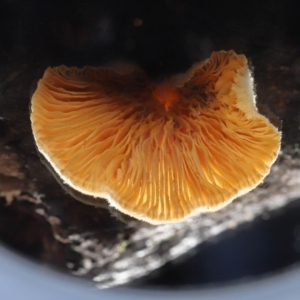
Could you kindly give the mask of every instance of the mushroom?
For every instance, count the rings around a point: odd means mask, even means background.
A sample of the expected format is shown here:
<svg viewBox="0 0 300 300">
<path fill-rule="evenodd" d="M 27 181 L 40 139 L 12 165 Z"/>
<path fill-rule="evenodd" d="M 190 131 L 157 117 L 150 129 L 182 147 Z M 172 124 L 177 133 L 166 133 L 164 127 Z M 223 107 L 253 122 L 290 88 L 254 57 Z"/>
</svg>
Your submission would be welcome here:
<svg viewBox="0 0 300 300">
<path fill-rule="evenodd" d="M 176 76 L 160 84 L 153 84 L 142 70 L 137 69 L 121 72 L 101 67 L 69 68 L 62 66 L 47 69 L 32 97 L 31 118 L 34 137 L 38 148 L 65 183 L 81 193 L 95 197 L 90 204 L 95 206 L 98 198 L 106 198 L 110 205 L 124 213 L 152 224 L 159 224 L 181 221 L 190 216 L 204 212 L 215 211 L 230 203 L 233 199 L 246 193 L 258 185 L 270 171 L 271 166 L 277 157 L 280 148 L 281 134 L 266 118 L 257 111 L 255 100 L 256 96 L 253 90 L 253 79 L 248 68 L 246 56 L 230 51 L 212 52 L 210 58 L 192 68 L 184 75 Z"/>
</svg>

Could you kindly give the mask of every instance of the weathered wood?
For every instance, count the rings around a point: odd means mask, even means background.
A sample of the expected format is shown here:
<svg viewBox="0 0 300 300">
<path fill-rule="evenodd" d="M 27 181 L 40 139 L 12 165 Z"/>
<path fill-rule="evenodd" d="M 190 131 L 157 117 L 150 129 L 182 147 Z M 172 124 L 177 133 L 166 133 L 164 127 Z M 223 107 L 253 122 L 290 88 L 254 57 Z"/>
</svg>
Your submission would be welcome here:
<svg viewBox="0 0 300 300">
<path fill-rule="evenodd" d="M 67 17 L 60 13 L 54 17 L 52 5 L 47 12 L 40 7 L 24 7 L 17 1 L 17 8 L 11 8 L 11 21 L 5 20 L 11 29 L 0 49 L 0 178 L 0 238 L 14 247 L 21 249 L 45 262 L 68 268 L 73 273 L 91 278 L 101 287 L 107 287 L 128 282 L 160 267 L 166 262 L 183 255 L 198 244 L 237 226 L 285 205 L 300 196 L 300 116 L 300 63 L 298 57 L 300 47 L 296 44 L 283 42 L 281 35 L 289 30 L 281 17 L 285 8 L 283 1 L 277 1 L 277 6 L 272 6 L 276 22 L 264 19 L 264 12 L 269 7 L 261 5 L 261 12 L 256 14 L 255 23 L 251 14 L 247 15 L 248 28 L 236 27 L 239 21 L 229 14 L 226 18 L 234 20 L 215 34 L 211 31 L 203 32 L 194 28 L 193 39 L 204 44 L 197 49 L 201 53 L 195 56 L 193 47 L 187 42 L 181 43 L 191 61 L 202 58 L 214 49 L 232 49 L 245 54 L 251 59 L 257 85 L 258 102 L 272 111 L 282 120 L 282 151 L 270 174 L 260 186 L 245 196 L 238 199 L 221 211 L 196 217 L 177 224 L 153 226 L 122 216 L 117 212 L 103 208 L 96 208 L 82 204 L 68 195 L 39 159 L 31 131 L 29 115 L 30 94 L 47 66 L 65 63 L 76 65 L 99 64 L 110 58 L 108 49 L 117 49 L 119 42 L 108 42 L 119 37 L 109 32 L 113 18 L 103 17 L 97 5 L 93 2 L 101 16 L 85 7 L 81 10 L 77 1 Z M 198 27 L 197 16 L 191 13 L 197 8 L 187 3 L 183 8 L 176 3 L 176 9 L 164 3 L 163 7 L 170 15 L 169 25 L 162 37 L 171 33 L 178 19 L 183 33 L 188 35 L 190 28 L 186 20 L 193 20 Z M 91 46 L 95 21 L 107 22 L 107 28 L 102 33 L 98 46 L 104 58 L 95 58 L 96 53 Z M 130 56 L 139 55 L 138 61 L 152 74 L 160 74 L 161 68 L 154 71 L 149 67 L 151 63 L 158 66 L 163 55 L 159 54 L 148 63 L 146 54 L 135 52 Z M 149 34 L 149 39 L 153 42 L 152 49 L 154 54 L 162 41 Z M 179 55 L 173 48 L 175 42 L 171 38 L 170 43 L 160 50 L 166 55 L 170 49 Z M 135 31 L 132 38 L 143 48 L 144 39 Z M 120 21 L 115 21 L 116 31 L 121 30 L 125 25 Z M 23 19 L 14 25 L 10 23 L 17 20 L 20 12 L 24 12 Z M 157 23 L 162 22 L 163 15 L 156 18 Z M 145 34 L 152 29 L 145 24 Z M 165 65 L 167 72 L 176 70 Z M 23 25 L 23 35 L 17 33 Z M 92 58 L 86 55 L 92 50 Z M 207 24 L 211 24 L 209 20 L 204 18 Z M 113 53 L 118 58 L 118 50 Z M 183 68 L 179 62 L 178 69 Z M 119 221 L 121 217 L 127 222 Z M 15 29 L 16 35 L 11 37 Z M 86 18 L 86 12 L 91 18 Z M 75 14 L 76 20 L 71 19 Z M 110 7 L 112 15 L 114 10 Z"/>
</svg>

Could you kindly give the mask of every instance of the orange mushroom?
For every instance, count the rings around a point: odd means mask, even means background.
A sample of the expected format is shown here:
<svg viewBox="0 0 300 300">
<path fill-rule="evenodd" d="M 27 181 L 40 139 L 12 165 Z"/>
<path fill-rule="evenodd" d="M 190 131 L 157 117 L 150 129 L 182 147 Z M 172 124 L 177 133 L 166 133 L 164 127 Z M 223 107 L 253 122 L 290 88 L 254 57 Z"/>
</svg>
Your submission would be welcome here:
<svg viewBox="0 0 300 300">
<path fill-rule="evenodd" d="M 244 55 L 238 55 L 231 51 L 212 52 L 210 58 L 188 71 L 185 76 L 171 78 L 168 82 L 158 85 L 152 84 L 141 70 L 118 72 L 100 67 L 70 68 L 63 66 L 47 69 L 32 98 L 31 117 L 33 133 L 39 150 L 46 158 L 65 183 L 82 193 L 98 198 L 104 198 L 114 207 L 124 213 L 153 224 L 158 224 L 179 221 L 201 212 L 215 211 L 225 206 L 235 198 L 253 189 L 265 178 L 278 154 L 280 147 L 281 134 L 266 118 L 258 113 L 255 102 L 255 94 L 253 90 L 253 81 Z M 95 206 L 96 198 L 90 203 Z"/>
</svg>

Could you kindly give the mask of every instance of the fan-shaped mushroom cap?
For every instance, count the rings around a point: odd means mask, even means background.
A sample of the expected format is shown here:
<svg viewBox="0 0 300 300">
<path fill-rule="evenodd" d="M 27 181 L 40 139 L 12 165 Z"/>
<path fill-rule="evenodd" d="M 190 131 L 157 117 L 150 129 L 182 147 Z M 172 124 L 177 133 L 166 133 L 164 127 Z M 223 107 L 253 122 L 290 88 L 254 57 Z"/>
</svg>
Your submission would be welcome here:
<svg viewBox="0 0 300 300">
<path fill-rule="evenodd" d="M 269 172 L 271 166 L 279 152 L 281 135 L 275 127 L 263 116 L 256 109 L 252 78 L 244 55 L 221 51 L 212 53 L 210 58 L 188 72 L 183 82 L 176 86 L 175 79 L 158 86 L 153 85 L 142 71 L 121 74 L 109 69 L 89 67 L 81 69 L 62 66 L 47 69 L 32 98 L 32 110 L 31 117 L 34 136 L 39 149 L 63 180 L 69 185 L 82 193 L 96 197 L 106 198 L 110 204 L 124 213 L 154 224 L 178 221 L 200 212 L 214 211 L 228 204 L 232 199 L 249 191 L 259 184 Z"/>
</svg>

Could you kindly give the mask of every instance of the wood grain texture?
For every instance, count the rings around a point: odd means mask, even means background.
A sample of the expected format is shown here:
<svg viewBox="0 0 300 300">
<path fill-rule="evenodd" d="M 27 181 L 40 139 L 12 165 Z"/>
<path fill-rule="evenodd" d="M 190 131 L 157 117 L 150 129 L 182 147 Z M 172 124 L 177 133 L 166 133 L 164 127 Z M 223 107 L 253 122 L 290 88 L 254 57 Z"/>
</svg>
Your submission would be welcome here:
<svg viewBox="0 0 300 300">
<path fill-rule="evenodd" d="M 108 287 L 129 282 L 159 268 L 166 262 L 182 256 L 197 245 L 262 215 L 286 205 L 300 196 L 300 117 L 300 64 L 299 60 L 300 40 L 293 30 L 293 10 L 280 1 L 267 5 L 257 1 L 247 2 L 243 17 L 238 17 L 225 7 L 226 18 L 216 10 L 214 21 L 205 16 L 199 19 L 199 9 L 193 1 L 162 1 L 162 11 L 169 14 L 169 18 L 154 14 L 157 10 L 153 3 L 152 10 L 116 7 L 105 7 L 111 13 L 104 15 L 101 5 L 90 0 L 91 7 L 82 7 L 79 0 L 72 8 L 63 6 L 67 14 L 60 8 L 53 18 L 53 3 L 45 7 L 32 2 L 25 7 L 20 1 L 15 1 L 15 8 L 1 2 L 0 14 L 7 13 L 6 17 L 1 19 L 8 31 L 0 34 L 0 238 L 5 242 L 41 260 L 95 280 L 100 287 Z M 208 56 L 211 50 L 232 49 L 249 57 L 253 66 L 259 105 L 262 111 L 272 111 L 280 120 L 274 119 L 274 123 L 282 123 L 282 151 L 264 183 L 248 194 L 236 200 L 219 212 L 207 214 L 172 225 L 152 226 L 127 218 L 125 224 L 114 216 L 125 219 L 114 211 L 84 205 L 73 199 L 56 181 L 39 159 L 31 131 L 29 115 L 30 96 L 46 67 L 65 63 L 71 65 L 98 65 L 120 57 L 121 52 L 125 58 L 133 59 L 153 77 L 186 69 L 195 61 Z M 131 16 L 136 16 L 137 10 L 145 21 L 140 31 L 130 25 Z M 129 51 L 129 41 L 124 47 L 124 40 L 135 39 L 135 49 Z M 96 38 L 95 23 L 103 25 Z M 152 33 L 158 30 L 163 23 L 165 30 L 159 35 Z M 214 4 L 209 4 L 203 10 L 215 9 Z M 175 67 L 170 61 L 179 61 Z M 163 40 L 165 45 L 157 51 Z M 129 34 L 123 30 L 129 26 Z M 265 19 L 266 13 L 272 17 Z M 176 48 L 179 39 L 182 43 Z"/>
</svg>

